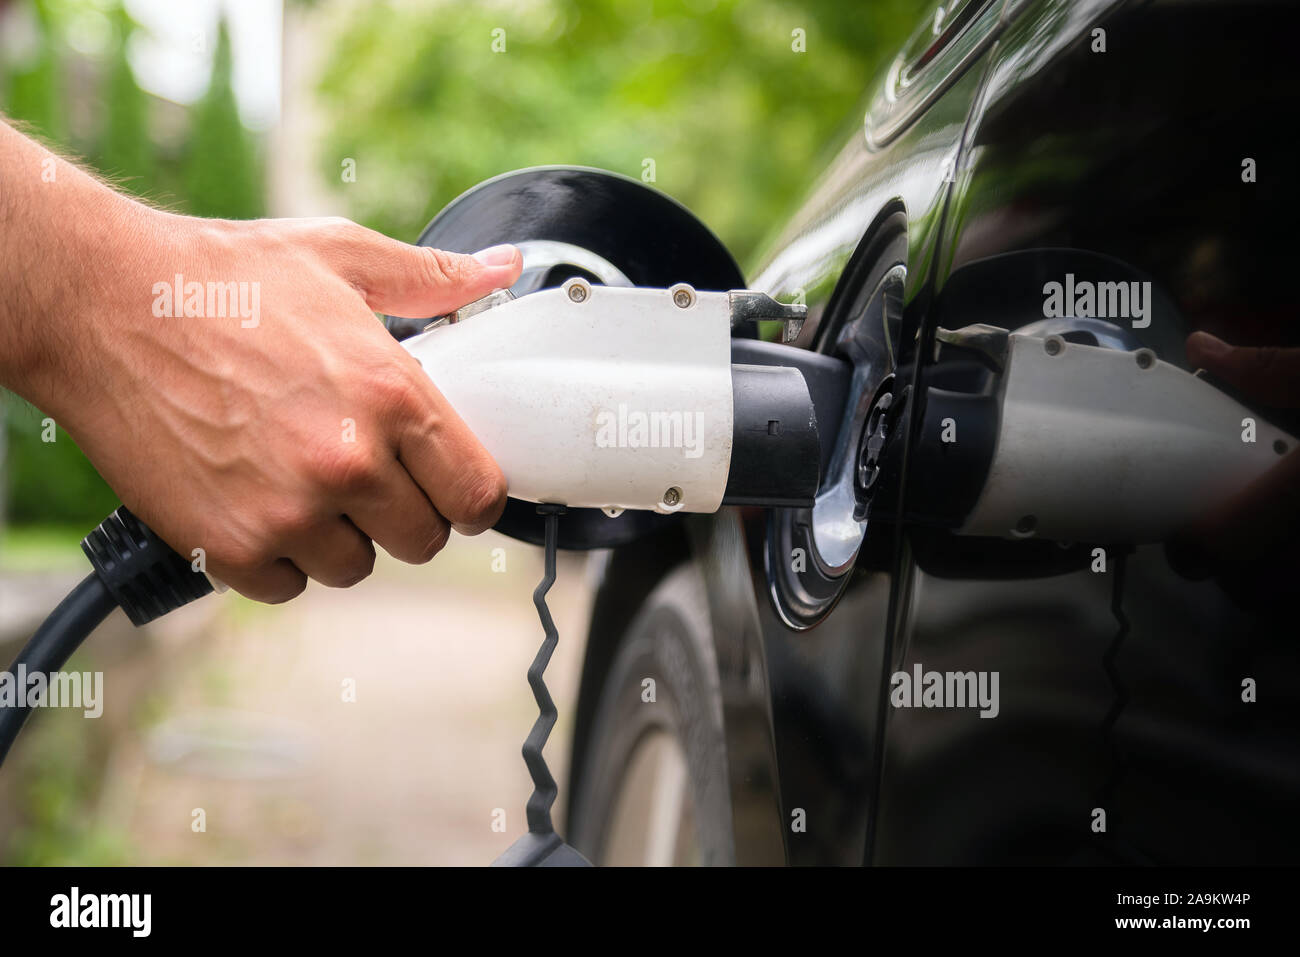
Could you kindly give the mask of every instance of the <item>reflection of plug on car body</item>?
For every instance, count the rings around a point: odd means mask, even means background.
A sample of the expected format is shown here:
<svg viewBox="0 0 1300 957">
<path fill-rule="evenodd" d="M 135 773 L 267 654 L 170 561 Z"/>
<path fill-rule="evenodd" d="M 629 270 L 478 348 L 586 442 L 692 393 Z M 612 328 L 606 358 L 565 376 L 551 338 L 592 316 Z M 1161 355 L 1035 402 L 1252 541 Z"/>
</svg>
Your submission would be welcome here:
<svg viewBox="0 0 1300 957">
<path fill-rule="evenodd" d="M 951 515 L 956 496 L 942 495 L 929 505 L 935 514 L 947 514 L 959 534 L 1126 544 L 1162 541 L 1195 521 L 1206 509 L 1236 494 L 1274 466 L 1279 455 L 1296 445 L 1292 437 L 1265 422 L 1257 422 L 1250 410 L 1204 380 L 1161 360 L 1145 346 L 1130 352 L 1066 338 L 1070 332 L 1039 337 L 979 326 L 935 332 L 942 363 L 944 349 L 975 352 L 996 373 L 989 403 L 983 393 L 969 394 L 939 389 L 929 392 L 919 443 L 936 443 L 940 470 L 944 447 L 964 440 L 987 443 L 979 453 L 987 463 L 984 480 L 966 515 Z M 953 457 L 955 466 L 970 467 L 972 456 Z M 978 422 L 978 415 L 996 415 L 996 424 Z"/>
</svg>

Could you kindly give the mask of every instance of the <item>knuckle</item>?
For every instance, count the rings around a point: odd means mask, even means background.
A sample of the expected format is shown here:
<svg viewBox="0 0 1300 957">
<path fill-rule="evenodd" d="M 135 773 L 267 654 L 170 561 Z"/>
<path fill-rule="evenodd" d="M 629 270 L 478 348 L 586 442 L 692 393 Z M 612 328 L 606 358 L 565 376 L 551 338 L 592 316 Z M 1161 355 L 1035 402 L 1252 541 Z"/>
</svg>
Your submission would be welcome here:
<svg viewBox="0 0 1300 957">
<path fill-rule="evenodd" d="M 296 502 L 287 502 L 277 507 L 269 509 L 262 520 L 265 534 L 262 556 L 263 561 L 272 560 L 287 551 L 290 544 L 308 536 L 317 523 L 316 515 L 304 504 Z"/>
<path fill-rule="evenodd" d="M 270 550 L 266 544 L 250 536 L 231 539 L 213 549 L 211 555 L 214 566 L 231 570 L 228 574 L 231 579 L 243 576 L 265 565 L 270 559 Z"/>
<path fill-rule="evenodd" d="M 265 598 L 259 599 L 269 604 L 282 604 L 292 600 L 302 594 L 307 584 L 307 576 L 300 574 L 290 579 L 287 575 L 284 583 L 271 590 Z"/>
<path fill-rule="evenodd" d="M 507 484 L 504 476 L 500 469 L 494 466 L 489 469 L 482 469 L 468 480 L 461 501 L 461 514 L 458 518 L 460 522 L 475 527 L 487 527 L 496 522 L 504 508 L 507 492 Z"/>
<path fill-rule="evenodd" d="M 359 583 L 369 577 L 373 572 L 375 564 L 375 554 L 372 552 L 363 560 L 358 561 L 354 568 L 350 578 L 343 587 L 351 587 Z"/>
<path fill-rule="evenodd" d="M 379 482 L 381 471 L 379 459 L 367 444 L 359 442 L 339 442 L 320 451 L 315 458 L 314 469 L 317 482 L 326 489 L 346 493 L 362 492 L 374 488 Z"/>
<path fill-rule="evenodd" d="M 306 589 L 307 579 L 303 573 L 283 562 L 277 561 L 248 569 L 241 573 L 229 573 L 221 577 L 224 582 L 241 594 L 252 600 L 268 604 L 282 604 L 299 596 Z"/>
<path fill-rule="evenodd" d="M 373 549 L 361 549 L 353 556 L 330 569 L 322 583 L 328 587 L 339 588 L 350 588 L 367 578 L 373 571 L 375 560 Z"/>
<path fill-rule="evenodd" d="M 413 556 L 412 564 L 423 564 L 428 562 L 440 552 L 448 542 L 451 528 L 444 522 L 440 521 L 426 534 L 421 546 Z"/>
<path fill-rule="evenodd" d="M 438 286 L 457 283 L 461 278 L 463 271 L 458 257 L 441 249 L 429 247 L 420 247 L 423 251 L 421 263 L 423 271 L 422 279 L 429 285 Z"/>
<path fill-rule="evenodd" d="M 367 251 L 372 239 L 371 231 L 347 218 L 335 216 L 303 220 L 303 232 L 282 237 L 292 248 L 309 254 L 319 264 L 323 264 L 329 272 L 342 279 L 364 298 L 368 291 Z"/>
<path fill-rule="evenodd" d="M 377 371 L 371 376 L 370 393 L 381 416 L 387 416 L 392 414 L 403 415 L 420 408 L 419 389 L 416 379 L 409 370 L 395 363 Z"/>
</svg>

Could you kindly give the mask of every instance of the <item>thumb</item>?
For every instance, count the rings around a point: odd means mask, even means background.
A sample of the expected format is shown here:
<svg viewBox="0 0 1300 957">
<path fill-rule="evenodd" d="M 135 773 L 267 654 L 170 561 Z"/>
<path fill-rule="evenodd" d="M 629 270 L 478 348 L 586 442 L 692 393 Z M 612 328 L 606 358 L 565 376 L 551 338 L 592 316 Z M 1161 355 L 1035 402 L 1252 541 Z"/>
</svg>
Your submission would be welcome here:
<svg viewBox="0 0 1300 957">
<path fill-rule="evenodd" d="M 495 290 L 513 285 L 522 271 L 522 254 L 512 245 L 494 246 L 471 255 L 450 252 L 430 247 L 412 246 L 372 232 L 363 246 L 349 262 L 347 279 L 359 290 L 372 310 L 404 318 L 425 318 L 450 312 Z"/>
<path fill-rule="evenodd" d="M 1275 407 L 1295 407 L 1300 399 L 1300 349 L 1272 347 L 1247 347 L 1233 346 L 1206 332 L 1198 331 L 1188 337 L 1186 349 L 1189 365 L 1202 368 L 1250 399 Z"/>
</svg>

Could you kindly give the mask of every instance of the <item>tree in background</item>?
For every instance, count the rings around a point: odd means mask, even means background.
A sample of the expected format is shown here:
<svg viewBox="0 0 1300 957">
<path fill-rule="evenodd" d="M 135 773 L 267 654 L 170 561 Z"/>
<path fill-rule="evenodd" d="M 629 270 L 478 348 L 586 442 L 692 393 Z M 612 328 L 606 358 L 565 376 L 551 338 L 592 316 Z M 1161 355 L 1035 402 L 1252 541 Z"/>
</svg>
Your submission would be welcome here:
<svg viewBox="0 0 1300 957">
<path fill-rule="evenodd" d="M 2 38 L 8 57 L 17 57 L 17 62 L 7 65 L 0 60 L 0 88 L 3 92 L 3 103 L 7 116 L 29 123 L 33 130 L 52 142 L 65 142 L 67 134 L 62 89 L 62 67 L 59 48 L 53 41 L 57 20 L 53 4 L 48 0 L 29 0 L 25 7 L 19 8 L 16 34 Z"/>
<path fill-rule="evenodd" d="M 104 121 L 95 158 L 97 167 L 125 188 L 138 193 L 149 192 L 154 181 L 154 146 L 149 131 L 149 102 L 136 81 L 128 59 L 129 40 L 137 26 L 123 7 L 116 7 L 110 14 L 113 30 L 113 39 L 106 68 L 107 77 L 104 86 Z"/>
<path fill-rule="evenodd" d="M 870 4 L 825 0 L 642 0 L 539 0 L 528 5 L 454 4 L 360 6 L 344 21 L 331 46 L 318 89 L 333 121 L 322 159 L 323 173 L 349 203 L 352 216 L 377 229 L 412 241 L 433 213 L 462 191 L 485 178 L 519 167 L 552 163 L 592 165 L 646 180 L 694 209 L 744 263 L 785 216 L 820 168 L 824 150 L 846 122 L 860 129 L 869 84 L 924 14 L 920 0 L 878 0 Z M 355 161 L 355 182 L 343 182 L 341 163 Z"/>
<path fill-rule="evenodd" d="M 207 93 L 196 108 L 184 179 L 186 209 L 195 215 L 238 219 L 257 218 L 264 215 L 265 203 L 262 171 L 251 137 L 241 122 L 232 83 L 233 65 L 231 42 L 224 14 L 220 20 L 211 79 Z"/>
</svg>

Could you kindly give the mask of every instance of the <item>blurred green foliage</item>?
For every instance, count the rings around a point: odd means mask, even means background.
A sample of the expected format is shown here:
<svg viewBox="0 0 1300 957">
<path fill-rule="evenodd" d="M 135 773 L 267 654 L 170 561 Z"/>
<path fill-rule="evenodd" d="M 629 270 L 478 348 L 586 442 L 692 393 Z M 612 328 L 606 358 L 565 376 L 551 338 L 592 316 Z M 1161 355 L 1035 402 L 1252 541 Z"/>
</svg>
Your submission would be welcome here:
<svg viewBox="0 0 1300 957">
<path fill-rule="evenodd" d="M 66 139 L 67 129 L 65 114 L 62 108 L 63 90 L 63 78 L 60 47 L 47 41 L 56 31 L 55 5 L 48 2 L 35 2 L 31 4 L 33 23 L 36 29 L 37 43 L 20 69 L 5 71 L 4 100 L 5 109 L 9 116 L 26 120 L 52 140 L 59 143 Z"/>
<path fill-rule="evenodd" d="M 459 193 L 489 176 L 542 163 L 599 166 L 638 178 L 653 160 L 656 186 L 692 208 L 746 265 L 821 170 L 834 136 L 862 126 L 864 95 L 924 12 L 921 0 L 875 0 L 866 4 L 825 0 L 540 0 L 532 4 L 360 4 L 345 18 L 324 60 L 327 65 L 319 90 L 331 122 L 321 170 L 349 204 L 352 217 L 389 234 L 412 242 L 431 216 Z M 356 161 L 356 183 L 343 183 L 340 167 L 348 157 Z"/>
<path fill-rule="evenodd" d="M 154 180 L 154 155 L 148 130 L 148 104 L 134 77 L 127 55 L 127 43 L 136 26 L 124 9 L 119 7 L 111 15 L 113 39 L 105 69 L 105 116 L 95 157 L 95 165 L 102 171 L 110 172 L 119 177 L 131 177 L 130 184 L 147 188 Z"/>
<path fill-rule="evenodd" d="M 90 464 L 67 433 L 48 422 L 44 414 L 12 395 L 5 394 L 8 449 L 6 476 L 8 487 L 7 520 L 17 524 L 40 523 L 81 524 L 82 536 L 118 505 L 118 499 Z M 79 538 L 69 542 L 74 546 Z"/>
<path fill-rule="evenodd" d="M 232 81 L 232 55 L 229 31 L 224 20 L 220 23 L 211 80 L 207 93 L 197 106 L 186 163 L 185 183 L 188 211 L 201 216 L 241 219 L 258 218 L 266 213 L 262 177 L 252 141 L 241 126 Z"/>
<path fill-rule="evenodd" d="M 62 152 L 86 158 L 89 165 L 122 188 L 188 213 L 231 218 L 257 217 L 264 214 L 263 172 L 257 143 L 240 122 L 232 86 L 232 46 L 223 20 L 220 25 L 208 91 L 191 109 L 157 100 L 139 88 L 128 56 L 132 35 L 141 28 L 115 0 L 11 0 L 31 34 L 8 45 L 22 48 L 16 61 L 0 58 L 0 111 Z M 43 441 L 43 415 L 15 396 L 3 394 L 4 435 L 0 435 L 4 484 L 0 491 L 0 517 L 16 523 L 72 524 L 87 528 L 99 522 L 118 501 L 66 433 L 59 430 L 55 442 Z M 99 18 L 107 25 L 105 49 L 96 56 L 76 51 L 67 40 L 78 18 Z M 159 112 L 167 109 L 185 113 L 185 134 L 179 143 L 154 136 Z M 79 129 L 69 119 L 78 109 L 94 121 Z"/>
<path fill-rule="evenodd" d="M 96 812 L 103 755 L 97 752 L 83 717 L 74 710 L 52 709 L 34 717 L 24 734 L 21 749 L 13 768 L 13 794 L 21 822 L 0 845 L 0 861 L 9 866 L 122 866 L 130 863 L 130 848 L 120 832 L 99 822 Z M 82 667 L 75 658 L 71 668 Z"/>
</svg>

